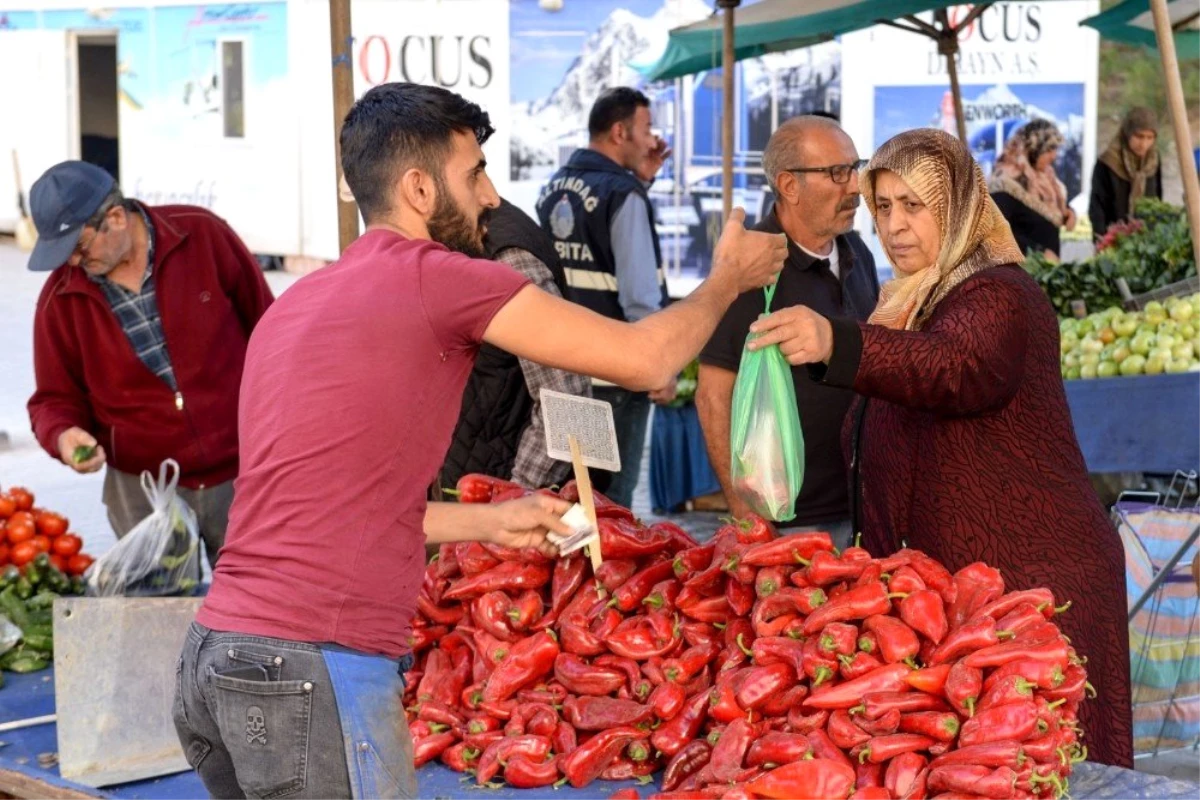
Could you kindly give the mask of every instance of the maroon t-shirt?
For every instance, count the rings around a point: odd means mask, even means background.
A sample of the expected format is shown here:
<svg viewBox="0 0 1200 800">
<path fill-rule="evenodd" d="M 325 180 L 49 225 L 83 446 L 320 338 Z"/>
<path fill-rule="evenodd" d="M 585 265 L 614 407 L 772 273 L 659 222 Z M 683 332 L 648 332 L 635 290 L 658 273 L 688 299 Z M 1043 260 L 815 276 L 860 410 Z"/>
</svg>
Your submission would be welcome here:
<svg viewBox="0 0 1200 800">
<path fill-rule="evenodd" d="M 518 272 L 493 262 L 471 259 L 436 243 L 376 230 L 358 239 L 336 263 L 300 280 L 269 308 L 249 341 L 239 407 L 240 468 L 226 541 L 198 622 L 213 629 L 308 642 L 335 643 L 360 651 L 397 657 L 406 652 L 424 565 L 426 491 L 444 460 L 466 382 L 485 329 L 497 311 L 528 282 Z"/>
</svg>

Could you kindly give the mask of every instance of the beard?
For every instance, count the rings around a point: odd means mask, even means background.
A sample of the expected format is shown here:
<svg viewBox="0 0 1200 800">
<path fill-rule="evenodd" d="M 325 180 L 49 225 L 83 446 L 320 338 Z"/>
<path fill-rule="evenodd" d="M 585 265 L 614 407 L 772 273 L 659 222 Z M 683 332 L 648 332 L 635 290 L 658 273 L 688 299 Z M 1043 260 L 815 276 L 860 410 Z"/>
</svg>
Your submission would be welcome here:
<svg viewBox="0 0 1200 800">
<path fill-rule="evenodd" d="M 439 180 L 437 203 L 433 214 L 427 224 L 428 231 L 432 239 L 453 250 L 472 258 L 486 258 L 484 239 L 488 210 L 482 211 L 474 222 L 457 205 L 451 197 L 447 186 Z"/>
</svg>

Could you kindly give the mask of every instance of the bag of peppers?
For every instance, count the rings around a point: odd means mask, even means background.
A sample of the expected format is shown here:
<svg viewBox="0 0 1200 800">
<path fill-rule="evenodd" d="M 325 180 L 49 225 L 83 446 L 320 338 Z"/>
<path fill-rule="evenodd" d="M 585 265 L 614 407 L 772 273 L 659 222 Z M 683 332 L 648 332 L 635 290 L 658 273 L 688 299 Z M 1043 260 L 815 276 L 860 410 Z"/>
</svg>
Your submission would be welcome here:
<svg viewBox="0 0 1200 800">
<path fill-rule="evenodd" d="M 596 573 L 581 555 L 553 561 L 533 551 L 514 551 L 477 543 L 444 545 L 427 569 L 412 633 L 416 665 L 408 675 L 405 699 L 418 767 L 435 759 L 486 786 L 538 787 L 636 779 L 656 798 L 1059 798 L 1074 765 L 1086 757 L 1076 715 L 1090 688 L 1084 667 L 1053 621 L 1063 610 L 1048 589 L 1007 591 L 999 572 L 979 562 L 954 573 L 914 549 L 876 560 L 857 546 L 837 554 L 827 533 L 779 535 L 760 517 L 728 524 L 703 546 L 668 521 L 646 526 L 598 493 L 595 497 L 604 563 Z M 523 488 L 469 475 L 458 486 L 462 498 L 487 503 L 520 495 Z M 561 496 L 577 501 L 577 487 L 568 483 Z M 614 797 L 637 797 L 637 790 L 624 788 Z"/>
</svg>

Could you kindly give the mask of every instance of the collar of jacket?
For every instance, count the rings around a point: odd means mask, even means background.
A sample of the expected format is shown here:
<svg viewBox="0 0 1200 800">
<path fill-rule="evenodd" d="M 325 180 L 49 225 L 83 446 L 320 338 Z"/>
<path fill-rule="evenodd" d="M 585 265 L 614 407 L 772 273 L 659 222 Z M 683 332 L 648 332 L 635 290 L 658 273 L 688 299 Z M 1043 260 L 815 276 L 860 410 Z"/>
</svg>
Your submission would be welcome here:
<svg viewBox="0 0 1200 800">
<path fill-rule="evenodd" d="M 815 257 L 804 250 L 788 235 L 788 247 L 789 253 L 787 261 L 798 268 L 804 270 L 812 269 L 820 261 L 828 262 L 830 257 Z M 849 270 L 848 263 L 854 259 L 853 249 L 846 240 L 846 234 L 841 234 L 834 237 L 833 244 L 838 250 L 840 257 L 849 254 L 849 258 L 840 258 L 841 269 Z M 773 207 L 763 222 L 760 230 L 769 233 L 782 233 L 786 234 L 778 220 L 776 211 Z"/>
<path fill-rule="evenodd" d="M 156 234 L 155 255 L 153 269 L 156 279 L 160 276 L 168 256 L 186 240 L 188 233 L 179 229 L 170 218 L 155 208 L 144 204 L 139 201 L 134 201 L 146 212 L 154 226 Z M 66 267 L 60 276 L 57 293 L 62 294 L 82 293 L 104 300 L 102 288 L 89 278 L 81 266 Z"/>
<path fill-rule="evenodd" d="M 587 148 L 579 148 L 573 152 L 567 163 L 567 167 L 572 169 L 609 172 L 632 177 L 632 172 L 598 151 Z"/>
</svg>

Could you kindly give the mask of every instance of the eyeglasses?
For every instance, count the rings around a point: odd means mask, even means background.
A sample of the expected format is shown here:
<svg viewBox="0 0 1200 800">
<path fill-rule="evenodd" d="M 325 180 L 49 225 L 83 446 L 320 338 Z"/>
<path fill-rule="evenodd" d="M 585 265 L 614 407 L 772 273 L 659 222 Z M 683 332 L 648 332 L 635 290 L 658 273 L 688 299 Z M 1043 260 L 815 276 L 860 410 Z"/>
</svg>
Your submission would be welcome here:
<svg viewBox="0 0 1200 800">
<path fill-rule="evenodd" d="M 782 171 L 793 173 L 827 173 L 833 182 L 839 184 L 844 184 L 848 182 L 852 173 L 857 173 L 868 164 L 866 160 L 860 159 L 850 164 L 841 164 L 822 167 L 790 168 Z"/>
</svg>

